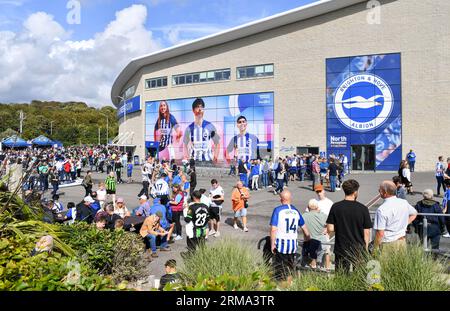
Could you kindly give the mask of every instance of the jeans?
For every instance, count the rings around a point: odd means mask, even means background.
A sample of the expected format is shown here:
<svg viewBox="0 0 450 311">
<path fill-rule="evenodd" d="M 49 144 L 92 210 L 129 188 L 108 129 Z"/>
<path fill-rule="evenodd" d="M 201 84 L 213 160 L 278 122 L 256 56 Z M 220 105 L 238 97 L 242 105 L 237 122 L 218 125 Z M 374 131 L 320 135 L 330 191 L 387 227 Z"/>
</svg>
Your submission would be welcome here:
<svg viewBox="0 0 450 311">
<path fill-rule="evenodd" d="M 267 188 L 269 184 L 269 179 L 268 172 L 263 172 L 262 177 L 262 182 L 264 187 Z"/>
<path fill-rule="evenodd" d="M 58 172 L 60 182 L 61 181 L 63 181 L 65 176 L 65 172 L 62 170 Z"/>
<path fill-rule="evenodd" d="M 438 182 L 437 187 L 437 195 L 440 195 L 440 192 L 441 184 L 443 189 L 444 194 L 446 190 L 444 182 L 444 177 L 442 176 L 436 176 L 437 184 Z"/>
<path fill-rule="evenodd" d="M 299 175 L 300 181 L 304 181 L 305 180 L 306 168 L 307 167 L 301 167 L 299 172 L 300 176 Z"/>
<path fill-rule="evenodd" d="M 49 186 L 48 179 L 48 175 L 44 174 L 41 174 L 40 177 L 40 186 L 42 191 L 44 191 L 48 190 Z"/>
<path fill-rule="evenodd" d="M 156 253 L 157 250 L 156 245 L 156 240 L 157 236 L 155 235 L 148 234 L 146 238 L 147 238 L 150 244 L 150 247 L 153 253 Z M 167 237 L 166 235 L 161 237 L 161 243 L 160 247 L 162 248 L 166 248 L 168 246 Z"/>
<path fill-rule="evenodd" d="M 244 187 L 248 187 L 248 178 L 247 174 L 241 173 L 239 174 L 240 180 L 241 182 L 242 180 L 242 182 L 244 186 Z"/>
<path fill-rule="evenodd" d="M 229 174 L 227 175 L 236 175 L 235 166 L 231 165 L 230 168 Z"/>
<path fill-rule="evenodd" d="M 408 163 L 410 167 L 410 172 L 414 172 L 415 161 L 410 161 L 412 162 L 408 162 Z"/>
<path fill-rule="evenodd" d="M 52 195 L 55 195 L 57 192 L 59 188 L 59 182 L 53 181 L 52 184 L 53 192 L 52 190 Z"/>
<path fill-rule="evenodd" d="M 252 178 L 252 189 L 255 190 L 259 190 L 258 187 L 258 185 L 259 175 L 254 175 Z"/>
<path fill-rule="evenodd" d="M 331 192 L 335 192 L 336 188 L 336 177 L 338 176 L 334 176 L 330 175 L 329 177 L 330 183 Z"/>
<path fill-rule="evenodd" d="M 283 191 L 284 183 L 284 179 L 277 179 L 277 187 L 275 191 L 277 192 L 281 192 Z"/>
</svg>

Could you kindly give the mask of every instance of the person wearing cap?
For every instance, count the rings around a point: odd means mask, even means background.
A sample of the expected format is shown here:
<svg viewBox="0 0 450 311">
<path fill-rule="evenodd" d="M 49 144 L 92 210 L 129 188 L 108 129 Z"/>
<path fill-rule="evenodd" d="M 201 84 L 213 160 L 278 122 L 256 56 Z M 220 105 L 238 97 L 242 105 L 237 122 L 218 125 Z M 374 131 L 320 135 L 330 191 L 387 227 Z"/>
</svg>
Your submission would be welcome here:
<svg viewBox="0 0 450 311">
<path fill-rule="evenodd" d="M 326 194 L 323 185 L 319 184 L 314 187 L 314 191 L 315 191 L 318 197 L 318 201 L 319 211 L 327 216 L 329 215 L 330 210 L 333 203 L 330 199 L 326 197 Z"/>
<path fill-rule="evenodd" d="M 141 195 L 139 198 L 139 206 L 136 210 L 135 212 L 136 216 L 142 216 L 147 217 L 151 215 L 150 210 L 150 205 L 148 201 L 148 199 L 146 195 Z"/>
<path fill-rule="evenodd" d="M 174 224 L 169 222 L 168 220 L 167 213 L 167 208 L 163 205 L 160 203 L 160 199 L 156 197 L 153 201 L 153 205 L 151 206 L 149 211 L 151 215 L 156 214 L 158 211 L 161 212 L 160 223 L 161 227 L 168 232 L 167 239 L 168 243 L 172 243 L 171 238 L 172 233 L 174 230 L 175 225 Z"/>
<path fill-rule="evenodd" d="M 158 257 L 157 253 L 156 240 L 159 236 L 161 240 L 160 251 L 171 251 L 170 247 L 168 247 L 167 236 L 168 232 L 160 226 L 160 220 L 163 215 L 162 215 L 161 211 L 157 211 L 154 215 L 151 215 L 146 218 L 140 230 L 140 234 L 149 244 L 151 251 L 151 257 L 155 258 Z"/>
<path fill-rule="evenodd" d="M 122 218 L 129 217 L 130 215 L 130 213 L 126 206 L 124 202 L 124 199 L 120 197 L 116 201 L 116 205 L 114 209 L 114 214 L 116 214 L 120 216 Z"/>
<path fill-rule="evenodd" d="M 93 221 L 95 213 L 94 214 L 93 210 L 90 205 L 95 202 L 92 198 L 91 196 L 86 196 L 83 200 L 83 202 L 79 203 L 76 207 L 76 221 L 83 221 L 89 223 L 90 225 Z"/>
</svg>

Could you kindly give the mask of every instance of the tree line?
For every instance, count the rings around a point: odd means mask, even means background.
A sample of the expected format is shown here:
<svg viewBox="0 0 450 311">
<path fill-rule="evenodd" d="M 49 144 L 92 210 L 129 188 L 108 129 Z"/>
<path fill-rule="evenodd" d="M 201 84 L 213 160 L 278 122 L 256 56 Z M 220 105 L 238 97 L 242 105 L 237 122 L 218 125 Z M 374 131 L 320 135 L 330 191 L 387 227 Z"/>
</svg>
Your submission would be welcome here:
<svg viewBox="0 0 450 311">
<path fill-rule="evenodd" d="M 118 125 L 116 115 L 117 110 L 113 107 L 108 106 L 100 108 L 91 107 L 82 102 L 67 102 L 45 101 L 34 100 L 28 104 L 4 104 L 0 103 L 0 139 L 16 134 L 26 140 L 30 140 L 40 135 L 44 135 L 53 140 L 61 141 L 65 146 L 69 145 L 86 144 L 97 144 L 99 136 L 99 127 L 100 129 L 100 140 L 101 144 L 106 144 L 107 124 L 108 118 L 108 136 L 110 140 L 117 136 L 118 132 Z M 22 125 L 22 134 L 20 134 L 20 111 L 23 111 L 24 118 Z"/>
</svg>

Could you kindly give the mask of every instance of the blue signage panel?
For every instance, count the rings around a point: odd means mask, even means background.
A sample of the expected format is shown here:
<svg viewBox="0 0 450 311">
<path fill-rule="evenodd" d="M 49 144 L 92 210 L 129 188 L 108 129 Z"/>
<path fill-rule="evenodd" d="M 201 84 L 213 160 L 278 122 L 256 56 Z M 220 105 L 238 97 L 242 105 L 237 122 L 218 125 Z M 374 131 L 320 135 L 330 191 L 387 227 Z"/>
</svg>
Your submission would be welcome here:
<svg viewBox="0 0 450 311">
<path fill-rule="evenodd" d="M 125 101 L 125 105 L 122 103 L 119 107 L 117 111 L 117 118 L 119 119 L 123 117 L 124 117 L 124 115 L 139 111 L 141 110 L 141 104 L 140 95 L 133 97 Z"/>
<path fill-rule="evenodd" d="M 326 79 L 327 83 L 326 94 L 327 140 L 327 154 L 345 154 L 351 160 L 351 145 L 375 145 L 375 169 L 380 170 L 397 170 L 401 159 L 401 65 L 399 53 L 389 54 L 334 58 L 326 59 Z"/>
</svg>

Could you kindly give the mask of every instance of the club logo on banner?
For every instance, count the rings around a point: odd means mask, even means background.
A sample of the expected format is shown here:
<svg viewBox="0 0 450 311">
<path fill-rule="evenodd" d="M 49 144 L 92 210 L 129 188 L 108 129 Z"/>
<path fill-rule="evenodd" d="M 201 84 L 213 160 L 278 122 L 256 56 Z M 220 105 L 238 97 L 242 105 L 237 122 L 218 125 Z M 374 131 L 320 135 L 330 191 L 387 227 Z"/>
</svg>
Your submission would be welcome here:
<svg viewBox="0 0 450 311">
<path fill-rule="evenodd" d="M 387 83 L 379 77 L 373 74 L 356 74 L 345 79 L 336 90 L 334 98 L 334 110 L 339 121 L 345 126 L 350 129 L 363 132 L 373 130 L 383 124 L 389 117 L 392 111 L 393 105 L 393 94 L 391 89 Z"/>
</svg>

